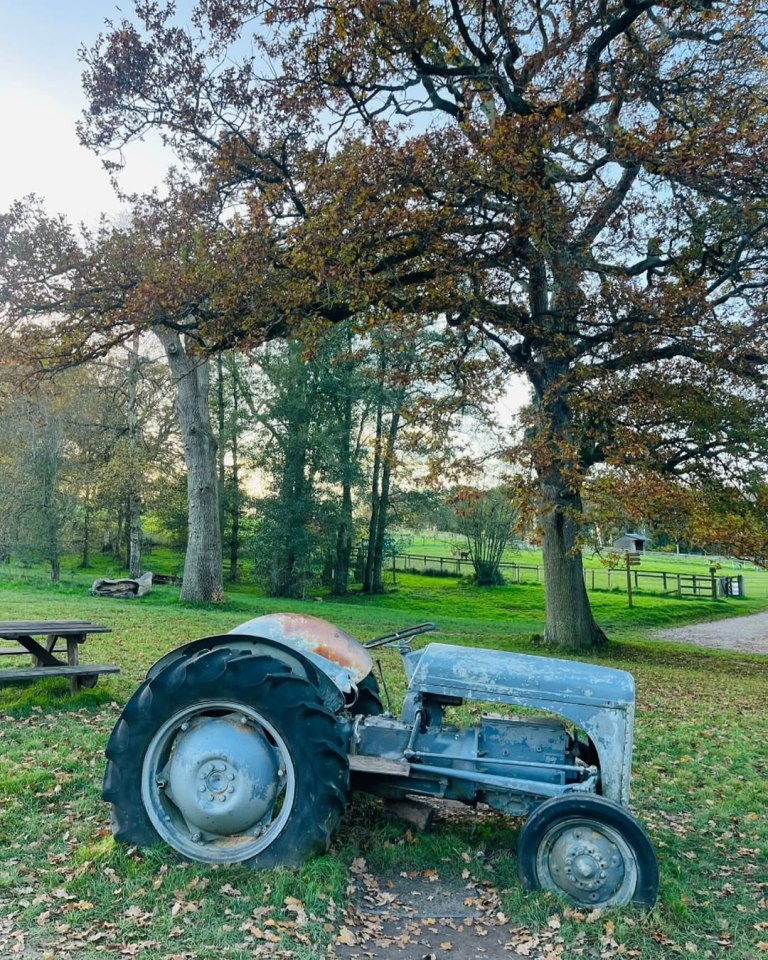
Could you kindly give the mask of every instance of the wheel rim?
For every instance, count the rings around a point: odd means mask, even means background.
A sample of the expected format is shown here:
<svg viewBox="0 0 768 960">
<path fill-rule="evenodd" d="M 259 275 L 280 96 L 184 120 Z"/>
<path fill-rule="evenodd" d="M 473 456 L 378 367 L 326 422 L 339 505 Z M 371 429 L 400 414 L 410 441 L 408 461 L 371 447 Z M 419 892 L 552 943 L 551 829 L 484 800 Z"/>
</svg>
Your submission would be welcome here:
<svg viewBox="0 0 768 960">
<path fill-rule="evenodd" d="M 586 819 L 570 819 L 552 825 L 542 838 L 537 851 L 536 867 L 541 887 L 564 895 L 578 905 L 602 906 L 625 905 L 631 902 L 637 883 L 638 873 L 636 859 L 626 841 L 618 831 L 609 825 Z"/>
<path fill-rule="evenodd" d="M 276 728 L 253 707 L 229 701 L 205 701 L 176 712 L 159 729 L 148 745 L 142 766 L 141 794 L 145 809 L 160 838 L 186 858 L 197 861 L 223 863 L 241 862 L 256 856 L 272 844 L 282 832 L 291 815 L 296 793 L 296 773 L 288 747 Z"/>
</svg>

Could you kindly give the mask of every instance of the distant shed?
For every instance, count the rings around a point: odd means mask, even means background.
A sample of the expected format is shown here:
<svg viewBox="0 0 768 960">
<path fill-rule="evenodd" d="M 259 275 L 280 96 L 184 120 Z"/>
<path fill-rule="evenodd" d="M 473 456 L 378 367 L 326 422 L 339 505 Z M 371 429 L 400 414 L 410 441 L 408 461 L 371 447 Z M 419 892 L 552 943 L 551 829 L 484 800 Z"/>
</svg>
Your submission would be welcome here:
<svg viewBox="0 0 768 960">
<path fill-rule="evenodd" d="M 644 552 L 646 543 L 651 539 L 639 533 L 628 532 L 613 541 L 612 546 L 615 550 L 626 551 Z"/>
</svg>

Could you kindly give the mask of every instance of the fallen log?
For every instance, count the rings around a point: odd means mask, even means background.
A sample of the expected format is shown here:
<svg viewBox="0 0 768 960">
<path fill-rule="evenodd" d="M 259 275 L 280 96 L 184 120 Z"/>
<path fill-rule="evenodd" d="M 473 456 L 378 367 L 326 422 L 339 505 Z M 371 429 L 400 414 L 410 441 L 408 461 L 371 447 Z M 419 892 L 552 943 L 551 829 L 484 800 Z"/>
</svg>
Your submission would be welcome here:
<svg viewBox="0 0 768 960">
<path fill-rule="evenodd" d="M 98 596 L 129 599 L 142 596 L 151 591 L 153 575 L 150 571 L 136 579 L 128 578 L 117 579 L 103 578 L 95 580 L 91 588 L 91 595 Z"/>
</svg>

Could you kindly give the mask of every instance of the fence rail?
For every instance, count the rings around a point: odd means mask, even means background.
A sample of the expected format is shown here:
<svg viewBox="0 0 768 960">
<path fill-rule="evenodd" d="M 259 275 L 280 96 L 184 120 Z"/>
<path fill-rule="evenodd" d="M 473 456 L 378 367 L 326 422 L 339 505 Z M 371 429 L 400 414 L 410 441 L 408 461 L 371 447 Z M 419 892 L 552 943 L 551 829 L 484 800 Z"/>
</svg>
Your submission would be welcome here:
<svg viewBox="0 0 768 960">
<path fill-rule="evenodd" d="M 630 573 L 634 590 L 671 594 L 683 597 L 745 596 L 745 590 L 752 595 L 768 595 L 768 577 L 763 576 L 760 581 L 754 583 L 756 590 L 752 590 L 752 578 L 743 575 L 695 574 L 666 571 L 644 571 L 634 567 Z M 386 565 L 393 571 L 463 576 L 474 572 L 472 561 L 468 558 L 409 553 L 395 553 Z M 613 570 L 605 568 L 584 568 L 585 586 L 590 590 L 611 590 L 627 592 L 627 569 L 622 566 Z M 498 566 L 504 577 L 514 583 L 543 583 L 543 566 L 534 564 L 520 564 L 503 560 Z"/>
</svg>

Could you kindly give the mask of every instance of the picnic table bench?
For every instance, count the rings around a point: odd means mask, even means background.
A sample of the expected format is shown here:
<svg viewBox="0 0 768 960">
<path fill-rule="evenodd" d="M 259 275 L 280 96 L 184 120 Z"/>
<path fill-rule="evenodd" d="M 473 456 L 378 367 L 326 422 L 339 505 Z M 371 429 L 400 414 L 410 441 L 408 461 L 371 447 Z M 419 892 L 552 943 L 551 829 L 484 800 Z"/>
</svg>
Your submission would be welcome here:
<svg viewBox="0 0 768 960">
<path fill-rule="evenodd" d="M 70 690 L 75 693 L 82 687 L 89 688 L 95 686 L 100 674 L 119 673 L 118 666 L 103 664 L 81 664 L 79 660 L 79 647 L 85 642 L 88 635 L 112 632 L 110 628 L 85 621 L 68 620 L 56 621 L 0 621 L 0 640 L 16 645 L 0 644 L 0 657 L 7 656 L 30 654 L 32 658 L 32 667 L 16 669 L 0 669 L 0 684 L 16 680 L 37 679 L 53 676 L 65 676 L 69 678 Z M 66 652 L 66 662 L 53 655 Z"/>
</svg>

